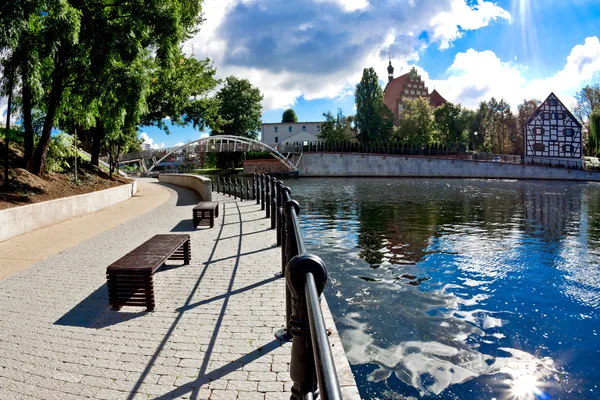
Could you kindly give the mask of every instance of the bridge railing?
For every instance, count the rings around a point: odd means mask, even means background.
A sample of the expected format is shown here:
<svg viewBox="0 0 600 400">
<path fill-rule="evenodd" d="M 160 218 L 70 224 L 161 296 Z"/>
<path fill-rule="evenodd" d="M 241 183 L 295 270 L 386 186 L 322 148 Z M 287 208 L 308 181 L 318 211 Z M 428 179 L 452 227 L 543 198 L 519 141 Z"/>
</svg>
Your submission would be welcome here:
<svg viewBox="0 0 600 400">
<path fill-rule="evenodd" d="M 220 193 L 254 199 L 271 221 L 271 228 L 276 230 L 277 245 L 281 247 L 281 275 L 286 279 L 286 307 L 285 328 L 275 335 L 282 340 L 292 340 L 292 352 L 290 368 L 290 375 L 294 383 L 291 396 L 292 400 L 307 399 L 341 400 L 342 396 L 321 307 L 320 299 L 327 281 L 327 269 L 324 262 L 317 256 L 307 252 L 298 217 L 300 210 L 298 202 L 292 199 L 290 187 L 284 187 L 283 183 L 268 175 L 253 173 L 251 182 L 228 178 L 213 178 L 213 188 Z"/>
</svg>

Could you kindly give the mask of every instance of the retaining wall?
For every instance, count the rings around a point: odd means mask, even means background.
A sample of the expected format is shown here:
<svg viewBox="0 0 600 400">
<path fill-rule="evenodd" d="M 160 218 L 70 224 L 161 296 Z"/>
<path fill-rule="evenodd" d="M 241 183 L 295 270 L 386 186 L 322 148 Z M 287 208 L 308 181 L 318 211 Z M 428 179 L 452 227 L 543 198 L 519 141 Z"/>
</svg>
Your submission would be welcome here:
<svg viewBox="0 0 600 400">
<path fill-rule="evenodd" d="M 188 174 L 166 174 L 160 173 L 158 177 L 160 182 L 167 183 L 189 188 L 195 190 L 200 196 L 203 201 L 212 201 L 212 182 L 210 179 L 203 176 Z"/>
<path fill-rule="evenodd" d="M 132 183 L 116 187 L 80 195 L 52 200 L 23 206 L 0 210 L 0 242 L 23 234 L 85 214 L 94 212 L 126 200 L 133 196 L 137 191 L 137 182 L 133 181 Z"/>
<path fill-rule="evenodd" d="M 530 179 L 600 181 L 600 172 L 588 171 L 553 167 L 492 162 L 444 159 L 424 157 L 411 157 L 391 155 L 381 155 L 337 153 L 304 153 L 298 166 L 301 176 L 326 177 L 342 176 L 351 177 L 368 177 L 372 176 L 393 177 L 432 177 L 457 178 Z"/>
</svg>

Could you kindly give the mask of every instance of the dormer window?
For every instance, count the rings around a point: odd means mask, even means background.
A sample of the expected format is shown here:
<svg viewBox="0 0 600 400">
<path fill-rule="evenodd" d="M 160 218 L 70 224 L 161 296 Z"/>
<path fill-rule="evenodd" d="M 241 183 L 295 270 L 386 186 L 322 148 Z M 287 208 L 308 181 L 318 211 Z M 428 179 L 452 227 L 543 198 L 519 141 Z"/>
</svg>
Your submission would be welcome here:
<svg viewBox="0 0 600 400">
<path fill-rule="evenodd" d="M 302 130 L 305 131 L 306 131 L 306 126 L 302 126 Z"/>
<path fill-rule="evenodd" d="M 276 127 L 278 126 L 274 127 L 274 132 L 277 133 L 278 131 L 278 127 Z"/>
<path fill-rule="evenodd" d="M 320 131 L 320 125 L 317 125 L 316 128 L 317 131 Z"/>
<path fill-rule="evenodd" d="M 291 134 L 292 130 L 292 126 L 289 126 L 288 128 L 288 132 L 290 132 Z"/>
<path fill-rule="evenodd" d="M 567 136 L 573 136 L 574 132 L 572 128 L 568 128 L 564 130 L 564 135 Z"/>
</svg>

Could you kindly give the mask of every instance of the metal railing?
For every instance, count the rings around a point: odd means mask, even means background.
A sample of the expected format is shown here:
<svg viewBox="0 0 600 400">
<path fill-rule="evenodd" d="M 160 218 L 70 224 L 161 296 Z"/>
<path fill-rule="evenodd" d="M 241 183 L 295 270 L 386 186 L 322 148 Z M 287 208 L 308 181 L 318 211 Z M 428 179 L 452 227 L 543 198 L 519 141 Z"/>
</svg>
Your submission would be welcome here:
<svg viewBox="0 0 600 400">
<path fill-rule="evenodd" d="M 252 199 L 254 195 L 251 191 L 250 184 L 248 180 L 236 178 L 225 178 L 217 177 L 212 179 L 212 186 L 216 191 L 218 193 L 227 194 L 230 198 L 233 194 L 234 199 L 240 199 L 240 201 Z"/>
<path fill-rule="evenodd" d="M 282 340 L 292 340 L 290 375 L 294 383 L 290 399 L 294 400 L 305 399 L 341 400 L 342 396 L 321 307 L 320 299 L 327 281 L 327 269 L 324 262 L 316 255 L 308 253 L 305 245 L 298 218 L 300 211 L 299 203 L 292 199 L 290 188 L 284 186 L 282 181 L 264 174 L 252 173 L 252 185 L 246 182 L 246 198 L 255 200 L 271 221 L 271 228 L 276 229 L 277 245 L 281 247 L 281 275 L 286 279 L 286 307 L 285 328 L 276 334 Z M 213 182 L 217 192 L 230 194 L 242 193 L 244 185 L 238 180 L 216 178 Z"/>
</svg>

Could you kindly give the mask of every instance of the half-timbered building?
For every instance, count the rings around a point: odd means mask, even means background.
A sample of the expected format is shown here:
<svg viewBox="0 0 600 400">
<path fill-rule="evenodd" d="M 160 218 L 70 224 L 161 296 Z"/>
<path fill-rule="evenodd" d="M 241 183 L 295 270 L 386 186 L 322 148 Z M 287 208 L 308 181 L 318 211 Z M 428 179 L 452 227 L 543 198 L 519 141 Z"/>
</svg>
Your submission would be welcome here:
<svg viewBox="0 0 600 400">
<path fill-rule="evenodd" d="M 573 167 L 581 167 L 582 161 L 582 126 L 553 92 L 548 97 L 530 117 L 523 129 L 523 135 L 526 163 L 531 163 L 568 166 Z"/>
</svg>

